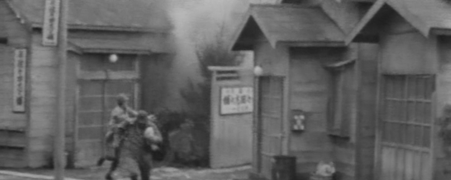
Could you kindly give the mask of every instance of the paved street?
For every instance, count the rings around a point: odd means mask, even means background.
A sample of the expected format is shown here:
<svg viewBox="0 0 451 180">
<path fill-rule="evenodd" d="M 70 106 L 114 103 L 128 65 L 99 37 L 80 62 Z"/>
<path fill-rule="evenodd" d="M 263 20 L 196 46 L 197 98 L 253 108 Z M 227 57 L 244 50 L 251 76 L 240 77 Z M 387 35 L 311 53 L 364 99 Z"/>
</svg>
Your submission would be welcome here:
<svg viewBox="0 0 451 180">
<path fill-rule="evenodd" d="M 247 174 L 250 168 L 249 166 L 242 166 L 242 167 L 223 169 L 180 169 L 168 167 L 165 167 L 154 169 L 152 173 L 152 180 L 247 180 Z M 53 180 L 53 170 L 41 169 L 28 169 L 30 170 L 4 171 L 0 171 L 0 180 Z M 103 179 L 104 175 L 106 171 L 106 168 L 86 168 L 88 169 L 83 169 L 65 170 L 66 177 L 71 177 L 65 180 L 96 180 Z"/>
<path fill-rule="evenodd" d="M 0 176 L 0 180 L 40 180 L 38 179 L 27 178 L 14 176 L 5 175 L 1 174 Z"/>
</svg>

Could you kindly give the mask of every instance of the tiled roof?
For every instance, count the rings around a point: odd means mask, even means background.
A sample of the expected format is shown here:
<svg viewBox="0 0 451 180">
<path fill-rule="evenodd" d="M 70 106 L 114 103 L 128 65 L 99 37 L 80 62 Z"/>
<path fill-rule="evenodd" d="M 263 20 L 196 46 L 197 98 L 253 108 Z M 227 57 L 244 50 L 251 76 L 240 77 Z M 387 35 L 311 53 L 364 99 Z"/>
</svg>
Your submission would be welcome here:
<svg viewBox="0 0 451 180">
<path fill-rule="evenodd" d="M 108 30 L 131 31 L 164 31 L 170 28 L 170 23 L 162 7 L 159 7 L 159 4 L 150 0 L 68 0 L 69 4 L 69 13 L 68 24 L 70 29 L 85 29 Z M 45 0 L 11 0 L 11 4 L 15 10 L 35 27 L 42 27 L 44 11 Z"/>
<path fill-rule="evenodd" d="M 451 29 L 451 1 L 441 0 L 387 0 L 387 3 L 392 7 L 405 18 L 409 21 L 424 34 L 428 35 L 431 28 L 436 28 Z"/>
<path fill-rule="evenodd" d="M 245 21 L 240 28 L 238 33 L 235 37 L 234 46 L 232 49 L 247 49 L 245 44 L 240 48 L 240 43 L 245 43 L 243 39 L 249 39 L 248 35 L 255 31 L 252 26 L 257 26 L 273 46 L 277 46 L 279 44 L 286 44 L 292 46 L 315 46 L 328 44 L 330 45 L 334 44 L 340 47 L 344 42 L 345 36 L 343 32 L 327 14 L 319 7 L 311 7 L 292 5 L 260 5 L 251 5 L 248 14 L 249 14 Z"/>
<path fill-rule="evenodd" d="M 349 43 L 367 26 L 376 15 L 384 13 L 382 11 L 382 9 L 389 7 L 393 9 L 398 13 L 417 29 L 425 36 L 428 37 L 431 33 L 432 30 L 451 30 L 451 1 L 439 0 L 378 0 L 350 34 L 346 39 L 346 42 Z"/>
</svg>

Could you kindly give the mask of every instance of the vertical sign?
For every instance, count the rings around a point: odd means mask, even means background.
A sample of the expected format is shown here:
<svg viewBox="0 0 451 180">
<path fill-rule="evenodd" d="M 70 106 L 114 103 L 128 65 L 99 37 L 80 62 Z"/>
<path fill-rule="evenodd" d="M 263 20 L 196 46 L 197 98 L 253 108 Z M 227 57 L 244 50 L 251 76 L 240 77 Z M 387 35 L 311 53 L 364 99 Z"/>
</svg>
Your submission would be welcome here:
<svg viewBox="0 0 451 180">
<path fill-rule="evenodd" d="M 232 114 L 249 113 L 253 111 L 253 88 L 251 87 L 223 87 L 225 88 L 221 88 L 221 93 L 220 114 L 223 115 Z"/>
<path fill-rule="evenodd" d="M 13 96 L 13 111 L 16 112 L 25 112 L 25 107 L 26 95 L 25 91 L 26 83 L 26 65 L 27 53 L 26 49 L 15 49 L 14 54 L 14 84 L 13 91 L 14 89 Z"/>
<path fill-rule="evenodd" d="M 45 3 L 45 9 L 44 18 L 42 44 L 45 46 L 55 46 L 57 45 L 58 35 L 59 17 L 60 13 L 60 0 L 46 0 Z"/>
</svg>

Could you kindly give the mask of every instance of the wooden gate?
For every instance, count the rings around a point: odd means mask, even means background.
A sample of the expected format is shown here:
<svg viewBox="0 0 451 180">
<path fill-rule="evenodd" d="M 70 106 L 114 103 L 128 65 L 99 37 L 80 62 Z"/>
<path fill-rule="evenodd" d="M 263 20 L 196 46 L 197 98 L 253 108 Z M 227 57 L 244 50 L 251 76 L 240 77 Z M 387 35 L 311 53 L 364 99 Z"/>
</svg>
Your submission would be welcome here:
<svg viewBox="0 0 451 180">
<path fill-rule="evenodd" d="M 228 167 L 246 164 L 252 162 L 252 117 L 253 81 L 250 70 L 241 69 L 237 67 L 208 67 L 213 73 L 211 95 L 211 117 L 210 160 L 210 167 L 215 168 Z M 248 105 L 246 106 L 237 106 L 237 104 Z M 234 109 L 226 108 L 226 106 Z"/>
<path fill-rule="evenodd" d="M 386 75 L 382 77 L 383 87 L 381 103 L 382 116 L 379 128 L 383 136 L 379 139 L 380 165 L 380 180 L 432 180 L 432 134 L 433 116 L 432 95 L 434 91 L 434 76 L 430 75 Z"/>
<path fill-rule="evenodd" d="M 264 76 L 259 78 L 259 100 L 258 129 L 257 128 L 258 138 L 257 150 L 258 156 L 257 163 L 258 167 L 257 168 L 258 172 L 266 178 L 271 179 L 272 160 L 274 155 L 282 155 L 283 125 L 283 84 L 284 80 L 283 77 L 269 76 Z"/>
<path fill-rule="evenodd" d="M 111 111 L 115 107 L 117 94 L 124 93 L 130 96 L 130 106 L 135 107 L 136 104 L 137 84 L 134 80 L 83 80 L 79 82 L 78 97 L 78 107 L 76 132 L 77 134 L 77 165 L 80 166 L 93 165 L 105 152 L 105 147 L 104 138 Z"/>
</svg>

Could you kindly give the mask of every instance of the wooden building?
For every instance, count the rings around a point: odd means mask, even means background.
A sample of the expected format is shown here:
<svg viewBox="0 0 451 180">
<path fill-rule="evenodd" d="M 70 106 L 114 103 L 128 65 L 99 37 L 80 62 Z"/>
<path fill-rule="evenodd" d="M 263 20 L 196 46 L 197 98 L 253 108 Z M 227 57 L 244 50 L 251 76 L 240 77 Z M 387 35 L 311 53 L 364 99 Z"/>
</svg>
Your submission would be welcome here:
<svg viewBox="0 0 451 180">
<path fill-rule="evenodd" d="M 253 166 L 253 177 L 262 177 L 270 180 L 272 155 L 291 155 L 297 157 L 297 171 L 300 179 L 305 179 L 319 161 L 333 161 L 337 169 L 337 179 L 417 180 L 443 180 L 451 178 L 451 163 L 450 68 L 451 2 L 442 0 L 399 0 L 353 1 L 349 0 L 341 3 L 306 1 L 296 1 L 301 5 L 254 5 L 249 9 L 249 13 L 237 34 L 232 49 L 237 50 L 253 50 L 255 54 L 255 65 L 263 68 L 263 76 L 258 76 L 258 106 L 254 122 L 255 136 Z M 305 129 L 298 131 L 292 125 L 301 119 L 293 115 L 305 115 Z"/>
<path fill-rule="evenodd" d="M 310 1 L 304 4 L 254 5 L 249 9 L 249 14 L 238 32 L 233 46 L 233 50 L 253 50 L 255 55 L 255 65 L 263 68 L 263 75 L 258 77 L 256 110 L 255 119 L 253 170 L 252 177 L 259 178 L 271 179 L 272 159 L 274 155 L 289 155 L 297 157 L 297 172 L 300 179 L 306 179 L 313 172 L 320 161 L 333 161 L 338 169 L 337 178 L 342 179 L 368 179 L 372 177 L 374 146 L 374 132 L 377 70 L 375 54 L 378 46 L 369 44 L 354 44 L 348 47 L 345 42 L 346 34 L 353 28 L 348 24 L 357 23 L 360 18 L 360 11 L 365 11 L 368 7 L 357 2 L 341 4 L 334 2 L 330 4 Z M 295 126 L 298 120 L 295 116 L 300 115 L 306 117 L 300 129 Z M 342 14 L 347 8 L 348 12 Z"/>
<path fill-rule="evenodd" d="M 443 180 L 451 178 L 451 173 L 450 139 L 444 136 L 451 128 L 442 123 L 449 121 L 449 115 L 445 112 L 449 111 L 450 97 L 450 70 L 449 66 L 451 48 L 450 44 L 451 22 L 451 2 L 439 0 L 424 1 L 420 0 L 378 0 L 347 38 L 347 42 L 371 42 L 379 45 L 379 71 L 378 75 L 380 87 L 378 102 L 379 106 L 378 113 L 376 153 L 375 162 L 377 179 L 394 180 L 414 179 L 431 180 Z M 368 38 L 359 38 L 363 36 L 372 37 L 373 41 L 368 41 Z"/>
<path fill-rule="evenodd" d="M 115 104 L 115 98 L 118 93 L 125 93 L 131 96 L 131 104 L 136 108 L 151 110 L 160 97 L 151 94 L 163 86 L 161 79 L 168 64 L 165 60 L 169 52 L 169 37 L 170 23 L 158 3 L 152 1 L 140 0 L 123 1 L 119 0 L 77 0 L 69 1 L 68 36 L 67 96 L 66 105 L 67 112 L 66 127 L 66 148 L 69 164 L 79 166 L 92 165 L 102 155 L 104 148 L 102 143 L 109 112 Z M 45 0 L 0 0 L 0 83 L 0 155 L 1 166 L 16 167 L 39 167 L 51 164 L 57 104 L 57 80 L 58 72 L 56 50 L 54 46 L 43 46 L 43 28 Z M 117 62 L 114 56 L 118 57 Z"/>
<path fill-rule="evenodd" d="M 263 69 L 263 75 L 257 77 L 256 108 L 254 123 L 254 132 L 253 169 L 251 174 L 253 178 L 270 179 L 274 155 L 288 155 L 296 157 L 298 179 L 307 179 L 320 161 L 333 161 L 337 169 L 336 179 L 369 179 L 373 177 L 376 110 L 377 82 L 377 45 L 366 43 L 355 43 L 348 45 L 345 40 L 348 34 L 359 21 L 372 4 L 371 2 L 351 1 L 338 2 L 334 1 L 287 1 L 287 4 L 270 5 L 264 4 L 251 6 L 245 19 L 236 34 L 233 44 L 232 50 L 254 50 L 255 64 Z"/>
</svg>

